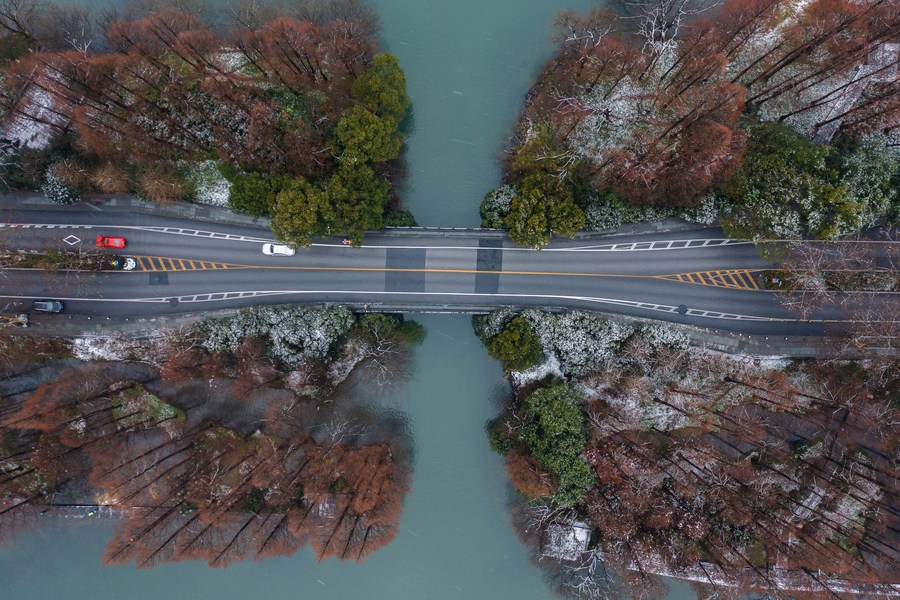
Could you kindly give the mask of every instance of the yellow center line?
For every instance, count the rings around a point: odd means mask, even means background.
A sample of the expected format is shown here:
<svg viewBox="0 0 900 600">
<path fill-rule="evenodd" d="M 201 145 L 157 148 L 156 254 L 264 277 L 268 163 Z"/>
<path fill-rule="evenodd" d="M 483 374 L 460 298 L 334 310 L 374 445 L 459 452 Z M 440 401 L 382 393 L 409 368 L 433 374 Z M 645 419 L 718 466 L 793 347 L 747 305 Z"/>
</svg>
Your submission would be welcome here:
<svg viewBox="0 0 900 600">
<path fill-rule="evenodd" d="M 284 265 L 256 265 L 225 263 L 217 263 L 201 261 L 189 261 L 203 266 L 198 270 L 213 269 L 245 270 L 254 269 L 309 271 L 355 272 L 461 274 L 476 274 L 526 276 L 611 278 L 646 279 L 666 280 L 710 287 L 723 287 L 727 289 L 731 286 L 706 282 L 701 275 L 701 272 L 648 275 L 628 274 L 564 272 L 558 271 L 519 271 L 497 270 L 459 269 L 367 267 L 339 266 L 306 266 Z M 761 269 L 724 271 L 725 274 L 737 272 L 753 272 Z M 162 263 L 163 257 L 137 257 L 141 260 L 155 258 Z M 754 291 L 743 286 L 739 286 L 735 289 Z M 723 273 L 713 271 L 708 273 Z"/>
</svg>

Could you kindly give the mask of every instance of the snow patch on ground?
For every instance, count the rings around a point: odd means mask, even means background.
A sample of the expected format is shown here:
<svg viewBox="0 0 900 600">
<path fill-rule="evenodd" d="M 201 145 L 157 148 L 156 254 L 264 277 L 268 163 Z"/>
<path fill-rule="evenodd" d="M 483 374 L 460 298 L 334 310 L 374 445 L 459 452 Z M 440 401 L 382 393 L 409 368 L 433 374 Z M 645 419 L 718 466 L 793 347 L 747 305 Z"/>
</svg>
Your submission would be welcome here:
<svg viewBox="0 0 900 600">
<path fill-rule="evenodd" d="M 87 336 L 74 339 L 72 345 L 73 356 L 78 359 L 84 361 L 102 360 L 111 361 L 153 361 L 156 356 L 162 354 L 162 349 L 166 344 L 166 339 L 158 336 L 151 339 L 135 339 L 123 334 L 119 336 Z"/>
<path fill-rule="evenodd" d="M 194 164 L 189 173 L 188 177 L 195 188 L 195 195 L 194 200 L 199 203 L 215 206 L 227 207 L 230 194 L 231 183 L 224 177 L 219 169 L 217 161 L 209 160 Z"/>
<path fill-rule="evenodd" d="M 18 142 L 21 149 L 45 150 L 59 131 L 68 125 L 73 106 L 48 90 L 54 86 L 57 79 L 44 73 L 38 73 L 33 76 L 39 85 L 27 84 L 15 108 L 0 125 L 0 137 Z"/>
<path fill-rule="evenodd" d="M 561 379 L 564 377 L 559 360 L 554 353 L 549 353 L 544 362 L 527 370 L 519 372 L 514 371 L 509 374 L 515 386 L 520 386 L 540 380 L 552 375 Z"/>
</svg>

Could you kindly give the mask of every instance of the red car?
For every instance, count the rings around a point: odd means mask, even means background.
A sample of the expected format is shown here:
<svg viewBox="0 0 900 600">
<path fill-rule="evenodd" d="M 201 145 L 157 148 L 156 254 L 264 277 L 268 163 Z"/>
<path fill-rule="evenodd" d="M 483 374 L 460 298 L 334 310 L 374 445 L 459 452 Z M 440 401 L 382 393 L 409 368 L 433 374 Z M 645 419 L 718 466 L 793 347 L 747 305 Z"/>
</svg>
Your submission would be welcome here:
<svg viewBox="0 0 900 600">
<path fill-rule="evenodd" d="M 126 242 L 125 238 L 121 237 L 98 236 L 96 239 L 97 246 L 101 248 L 109 248 L 120 249 L 125 247 Z"/>
</svg>

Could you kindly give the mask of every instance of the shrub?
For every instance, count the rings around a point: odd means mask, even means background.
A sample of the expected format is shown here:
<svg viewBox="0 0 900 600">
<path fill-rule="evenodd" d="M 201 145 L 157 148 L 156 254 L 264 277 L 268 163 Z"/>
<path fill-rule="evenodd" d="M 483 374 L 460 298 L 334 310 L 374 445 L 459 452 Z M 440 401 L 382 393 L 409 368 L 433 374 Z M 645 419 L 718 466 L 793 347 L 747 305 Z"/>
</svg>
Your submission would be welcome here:
<svg viewBox="0 0 900 600">
<path fill-rule="evenodd" d="M 558 477 L 558 489 L 553 498 L 554 503 L 565 508 L 580 503 L 595 482 L 594 473 L 582 456 L 587 439 L 584 416 L 580 394 L 565 383 L 557 380 L 536 391 L 525 399 L 524 406 L 529 422 L 522 435 L 533 456 L 544 468 Z"/>
<path fill-rule="evenodd" d="M 603 194 L 597 195 L 591 195 L 585 203 L 584 210 L 586 223 L 585 228 L 590 231 L 600 231 L 616 229 L 622 225 L 624 220 L 623 213 L 626 208 L 614 191 L 608 191 Z"/>
<path fill-rule="evenodd" d="M 498 421 L 489 423 L 487 428 L 490 450 L 499 455 L 504 456 L 513 448 L 513 442 L 509 437 L 504 434 L 501 423 Z"/>
<path fill-rule="evenodd" d="M 324 360 L 356 322 L 354 315 L 346 307 L 336 307 L 318 310 L 300 306 L 270 306 L 244 309 L 233 317 L 205 321 L 195 325 L 195 330 L 202 339 L 201 345 L 210 352 L 235 353 L 244 337 L 264 338 L 268 344 L 271 355 L 293 369 L 306 358 Z"/>
<path fill-rule="evenodd" d="M 486 345 L 490 339 L 502 332 L 508 321 L 514 317 L 516 313 L 511 309 L 503 308 L 491 312 L 486 315 L 475 315 L 472 320 L 474 331 L 481 341 Z"/>
<path fill-rule="evenodd" d="M 194 200 L 199 203 L 215 206 L 227 206 L 230 201 L 230 195 L 231 183 L 224 176 L 217 161 L 208 160 L 197 163 L 191 163 L 187 172 L 187 178 L 194 190 Z"/>
<path fill-rule="evenodd" d="M 516 193 L 515 187 L 508 185 L 503 185 L 489 192 L 485 197 L 480 206 L 480 213 L 482 220 L 482 227 L 500 229 L 505 228 L 505 220 L 510 211 L 511 202 Z"/>
<path fill-rule="evenodd" d="M 271 176 L 267 174 L 258 172 L 232 174 L 230 178 L 231 183 L 228 204 L 233 211 L 257 217 L 267 217 L 273 214 L 278 193 L 282 190 L 287 180 L 284 176 Z"/>
<path fill-rule="evenodd" d="M 506 368 L 518 371 L 524 370 L 536 364 L 541 356 L 541 347 L 539 339 L 534 334 L 530 323 L 522 317 L 515 317 L 508 322 L 501 333 L 492 338 L 487 345 L 488 354 L 493 358 L 502 361 Z"/>
<path fill-rule="evenodd" d="M 842 172 L 842 182 L 846 186 L 848 194 L 857 199 L 865 207 L 860 217 L 862 226 L 870 226 L 880 217 L 890 214 L 892 208 L 900 202 L 900 157 L 889 148 L 886 136 L 879 134 L 867 138 L 843 157 Z"/>
<path fill-rule="evenodd" d="M 557 477 L 544 471 L 537 460 L 521 452 L 517 449 L 512 449 L 506 456 L 505 464 L 508 477 L 514 488 L 527 498 L 532 500 L 546 497 L 558 491 Z"/>
<path fill-rule="evenodd" d="M 187 181 L 178 174 L 174 168 L 168 165 L 158 164 L 145 169 L 138 177 L 138 188 L 141 195 L 151 201 L 164 204 L 176 200 L 182 199 L 190 195 L 190 186 Z"/>
<path fill-rule="evenodd" d="M 384 219 L 384 227 L 414 227 L 418 225 L 412 213 L 407 210 L 389 209 L 385 212 Z"/>
<path fill-rule="evenodd" d="M 560 368 L 565 375 L 580 376 L 585 375 L 616 358 L 620 346 L 632 333 L 632 328 L 584 311 L 571 311 L 557 315 L 529 310 L 522 313 L 531 323 L 534 330 L 539 333 L 544 350 L 555 355 L 559 361 Z"/>
<path fill-rule="evenodd" d="M 55 203 L 65 205 L 74 203 L 80 200 L 78 194 L 64 182 L 62 178 L 57 173 L 54 164 L 46 172 L 43 184 L 40 191 L 50 200 Z"/>
<path fill-rule="evenodd" d="M 109 194 L 122 193 L 126 192 L 128 188 L 128 174 L 125 169 L 111 162 L 105 162 L 94 170 L 90 177 L 91 185 L 100 192 Z"/>
<path fill-rule="evenodd" d="M 419 345 L 424 342 L 427 334 L 425 329 L 419 322 L 407 320 L 403 320 L 397 328 L 397 332 L 406 343 L 412 346 Z"/>
</svg>

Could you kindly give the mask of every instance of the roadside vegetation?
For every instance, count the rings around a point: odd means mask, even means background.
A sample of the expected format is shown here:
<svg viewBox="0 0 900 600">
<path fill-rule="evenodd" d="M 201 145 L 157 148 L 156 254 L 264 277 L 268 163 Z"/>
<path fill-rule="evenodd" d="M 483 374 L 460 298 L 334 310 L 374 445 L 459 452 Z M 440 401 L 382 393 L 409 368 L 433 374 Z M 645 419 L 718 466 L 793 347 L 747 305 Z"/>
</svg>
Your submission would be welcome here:
<svg viewBox="0 0 900 600">
<path fill-rule="evenodd" d="M 103 560 L 111 564 L 134 562 L 140 568 L 183 560 L 203 560 L 218 568 L 242 560 L 290 554 L 310 544 L 318 557 L 363 560 L 394 537 L 408 484 L 408 442 L 393 426 L 350 398 L 342 383 L 352 376 L 355 383 L 385 389 L 404 376 L 405 358 L 424 333 L 417 323 L 382 314 L 355 315 L 342 307 L 322 310 L 277 306 L 243 310 L 230 318 L 205 321 L 185 330 L 161 332 L 148 340 L 135 338 L 55 340 L 9 335 L 0 338 L 3 359 L 0 370 L 0 542 L 40 522 L 41 514 L 78 505 L 99 505 L 121 517 Z"/>
<path fill-rule="evenodd" d="M 519 245 L 540 248 L 548 243 L 551 235 L 570 236 L 579 230 L 611 230 L 625 223 L 678 217 L 704 224 L 720 221 L 728 236 L 750 239 L 838 239 L 875 223 L 900 219 L 900 88 L 897 70 L 900 17 L 895 3 L 882 0 L 861 1 L 727 0 L 721 4 L 684 0 L 651 0 L 592 8 L 585 14 L 562 11 L 553 25 L 557 51 L 529 93 L 506 161 L 505 184 L 487 195 L 481 209 L 484 226 L 506 228 Z"/>
<path fill-rule="evenodd" d="M 7 183 L 14 188 L 39 190 L 57 203 L 68 204 L 89 193 L 132 194 L 158 203 L 187 200 L 228 207 L 251 216 L 272 218 L 275 235 L 288 243 L 307 246 L 315 235 L 346 235 L 359 244 L 364 230 L 381 228 L 387 222 L 411 222 L 391 190 L 404 140 L 401 125 L 409 106 L 405 78 L 395 56 L 378 52 L 378 18 L 371 6 L 360 0 L 292 3 L 289 10 L 262 3 L 234 3 L 230 10 L 211 11 L 201 3 L 170 2 L 132 3 L 126 9 L 92 10 L 87 6 L 46 4 L 35 0 L 0 1 L 0 54 L 4 150 Z"/>
<path fill-rule="evenodd" d="M 560 588 L 571 596 L 586 598 L 662 597 L 649 575 L 660 574 L 693 580 L 705 597 L 736 598 L 750 590 L 763 591 L 773 598 L 788 598 L 806 590 L 816 597 L 832 597 L 845 585 L 897 582 L 900 577 L 900 549 L 896 473 L 900 443 L 900 415 L 897 404 L 900 369 L 897 359 L 853 361 L 767 359 L 727 355 L 690 344 L 687 335 L 674 327 L 652 324 L 630 325 L 579 312 L 552 314 L 531 310 L 516 313 L 505 310 L 474 318 L 475 331 L 489 348 L 510 329 L 519 331 L 526 322 L 541 349 L 537 359 L 525 343 L 520 354 L 504 358 L 513 392 L 508 403 L 488 427 L 491 449 L 504 456 L 509 479 L 519 494 L 514 520 Z M 557 557 L 547 541 L 548 528 L 584 524 L 593 531 L 589 544 L 566 558 Z"/>
</svg>

